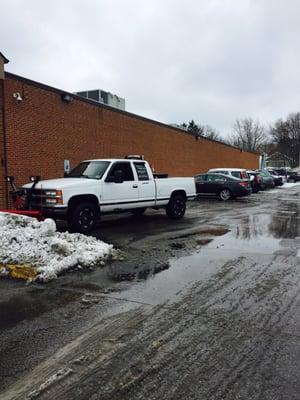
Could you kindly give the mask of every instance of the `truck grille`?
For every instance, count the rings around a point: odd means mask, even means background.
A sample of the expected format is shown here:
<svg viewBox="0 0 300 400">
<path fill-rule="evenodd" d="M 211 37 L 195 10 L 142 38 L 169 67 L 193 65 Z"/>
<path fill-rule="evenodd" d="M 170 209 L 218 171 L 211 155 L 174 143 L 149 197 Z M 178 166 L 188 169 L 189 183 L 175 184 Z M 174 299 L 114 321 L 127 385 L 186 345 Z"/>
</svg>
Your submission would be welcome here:
<svg viewBox="0 0 300 400">
<path fill-rule="evenodd" d="M 46 205 L 46 200 L 45 191 L 40 189 L 34 189 L 32 192 L 31 199 L 30 204 L 31 202 L 31 207 L 34 209 L 39 209 L 44 206 Z"/>
</svg>

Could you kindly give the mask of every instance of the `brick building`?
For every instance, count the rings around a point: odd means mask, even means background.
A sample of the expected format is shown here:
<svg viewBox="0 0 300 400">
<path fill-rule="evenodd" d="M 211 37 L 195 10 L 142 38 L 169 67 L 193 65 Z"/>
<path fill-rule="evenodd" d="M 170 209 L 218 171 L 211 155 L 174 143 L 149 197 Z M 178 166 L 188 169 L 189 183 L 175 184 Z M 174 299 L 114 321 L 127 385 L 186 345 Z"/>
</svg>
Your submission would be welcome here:
<svg viewBox="0 0 300 400">
<path fill-rule="evenodd" d="M 127 112 L 116 109 L 81 98 L 75 95 L 4 71 L 4 66 L 8 61 L 0 52 L 0 208 L 7 206 L 7 186 L 5 180 L 6 175 L 16 176 L 18 185 L 27 182 L 30 175 L 40 175 L 44 178 L 62 177 L 64 161 L 69 159 L 72 167 L 82 160 L 91 158 L 122 157 L 127 154 L 142 154 L 154 167 L 157 172 L 165 172 L 173 176 L 190 176 L 214 167 L 235 167 L 258 168 L 259 158 L 257 154 L 242 151 L 229 145 L 203 138 L 196 139 L 180 129 Z"/>
</svg>

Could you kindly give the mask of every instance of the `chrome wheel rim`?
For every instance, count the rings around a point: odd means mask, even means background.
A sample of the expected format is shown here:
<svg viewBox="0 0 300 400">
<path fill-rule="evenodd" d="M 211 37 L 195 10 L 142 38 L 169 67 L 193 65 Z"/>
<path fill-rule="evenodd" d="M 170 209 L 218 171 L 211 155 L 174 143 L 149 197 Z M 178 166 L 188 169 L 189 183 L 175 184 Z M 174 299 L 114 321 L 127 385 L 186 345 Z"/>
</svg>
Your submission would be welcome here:
<svg viewBox="0 0 300 400">
<path fill-rule="evenodd" d="M 230 191 L 227 189 L 225 189 L 221 191 L 220 195 L 221 199 L 225 201 L 230 199 L 231 195 Z"/>
</svg>

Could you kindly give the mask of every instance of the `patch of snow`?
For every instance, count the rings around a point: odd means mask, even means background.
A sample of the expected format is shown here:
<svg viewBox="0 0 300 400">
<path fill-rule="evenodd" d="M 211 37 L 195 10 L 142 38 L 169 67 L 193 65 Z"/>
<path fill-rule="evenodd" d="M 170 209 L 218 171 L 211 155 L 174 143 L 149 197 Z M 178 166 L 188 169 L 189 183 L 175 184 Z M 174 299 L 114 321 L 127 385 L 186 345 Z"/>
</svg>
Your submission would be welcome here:
<svg viewBox="0 0 300 400">
<path fill-rule="evenodd" d="M 62 368 L 52 375 L 44 382 L 40 385 L 38 389 L 34 390 L 28 394 L 27 399 L 30 400 L 34 399 L 40 396 L 43 392 L 47 390 L 52 386 L 63 379 L 67 376 L 73 373 L 73 369 L 65 367 L 63 368 Z"/>
<path fill-rule="evenodd" d="M 54 279 L 60 274 L 72 268 L 87 268 L 100 266 L 104 265 L 106 260 L 114 254 L 113 246 L 89 236 L 77 233 L 70 234 L 69 232 L 57 232 L 55 223 L 51 218 L 41 222 L 29 217 L 0 212 L 0 264 L 4 266 L 8 264 L 32 264 L 37 270 L 38 274 L 37 279 L 45 282 Z M 0 274 L 5 274 L 2 270 Z"/>
<path fill-rule="evenodd" d="M 291 187 L 298 186 L 300 185 L 300 182 L 293 183 L 289 183 L 285 182 L 281 187 L 283 188 L 287 188 Z"/>
<path fill-rule="evenodd" d="M 276 187 L 276 189 L 271 189 L 264 192 L 265 193 L 270 194 L 274 194 L 279 193 L 282 189 L 286 189 L 291 188 L 297 186 L 299 186 L 300 184 L 300 182 L 292 183 L 287 183 L 287 182 L 285 183 L 281 186 Z"/>
</svg>

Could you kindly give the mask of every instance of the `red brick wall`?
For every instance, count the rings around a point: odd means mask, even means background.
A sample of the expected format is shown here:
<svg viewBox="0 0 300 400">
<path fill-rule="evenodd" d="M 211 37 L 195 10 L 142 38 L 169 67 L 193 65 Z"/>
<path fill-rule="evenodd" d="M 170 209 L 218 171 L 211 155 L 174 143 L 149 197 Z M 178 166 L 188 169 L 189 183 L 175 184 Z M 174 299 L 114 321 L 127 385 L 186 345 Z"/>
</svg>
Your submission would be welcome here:
<svg viewBox="0 0 300 400">
<path fill-rule="evenodd" d="M 116 111 L 76 99 L 69 104 L 62 101 L 60 92 L 19 78 L 11 74 L 6 74 L 5 83 L 6 104 L 7 150 L 8 174 L 18 177 L 18 183 L 22 184 L 28 181 L 28 175 L 40 175 L 44 178 L 58 177 L 63 175 L 63 159 L 70 159 L 72 168 L 81 160 L 90 158 L 121 157 L 127 154 L 143 154 L 148 161 L 154 166 L 157 172 L 165 172 L 175 176 L 190 176 L 213 167 L 235 167 L 258 168 L 258 156 L 252 153 L 243 152 L 226 145 L 203 139 L 198 140 L 185 133 L 158 123 L 126 113 Z M 17 103 L 12 94 L 19 91 L 24 99 L 21 103 Z"/>
<path fill-rule="evenodd" d="M 4 115 L 3 111 L 4 101 L 4 92 L 3 88 L 4 82 L 0 77 L 0 183 L 0 208 L 5 208 L 7 199 L 6 194 L 6 186 L 5 177 L 6 173 L 5 164 L 5 151 L 4 128 Z"/>
</svg>

